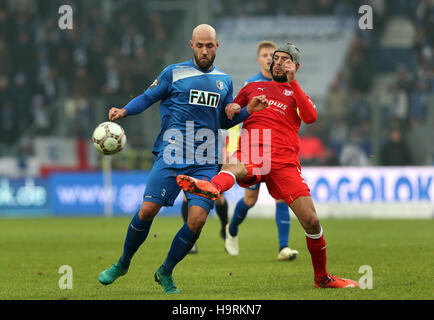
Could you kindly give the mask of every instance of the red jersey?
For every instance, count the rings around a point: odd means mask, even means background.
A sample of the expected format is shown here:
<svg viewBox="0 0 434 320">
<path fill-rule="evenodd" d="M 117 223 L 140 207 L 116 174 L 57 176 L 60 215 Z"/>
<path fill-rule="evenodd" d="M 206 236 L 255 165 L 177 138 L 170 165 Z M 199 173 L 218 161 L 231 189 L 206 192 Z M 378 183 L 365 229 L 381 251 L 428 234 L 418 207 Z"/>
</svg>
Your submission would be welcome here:
<svg viewBox="0 0 434 320">
<path fill-rule="evenodd" d="M 271 163 L 275 165 L 278 164 L 288 164 L 299 165 L 298 155 L 300 147 L 300 140 L 298 133 L 302 120 L 306 123 L 311 123 L 316 121 L 317 115 L 315 106 L 311 100 L 302 90 L 299 86 L 295 79 L 291 84 L 272 81 L 262 82 L 253 82 L 244 86 L 233 101 L 243 107 L 247 106 L 254 96 L 265 95 L 268 101 L 269 106 L 263 110 L 252 114 L 243 124 L 243 129 L 247 130 L 251 144 L 256 144 L 252 139 L 252 129 L 259 129 L 259 145 L 264 145 L 263 134 L 263 129 L 271 129 Z M 253 136 L 256 138 L 257 134 Z"/>
</svg>

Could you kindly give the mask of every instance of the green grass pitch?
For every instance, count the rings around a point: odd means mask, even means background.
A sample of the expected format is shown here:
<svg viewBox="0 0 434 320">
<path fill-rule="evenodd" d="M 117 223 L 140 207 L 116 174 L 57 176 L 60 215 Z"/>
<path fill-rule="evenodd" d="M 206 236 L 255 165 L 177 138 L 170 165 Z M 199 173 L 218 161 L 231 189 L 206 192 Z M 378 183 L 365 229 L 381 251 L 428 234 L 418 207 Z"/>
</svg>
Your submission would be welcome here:
<svg viewBox="0 0 434 320">
<path fill-rule="evenodd" d="M 291 222 L 290 246 L 301 253 L 295 261 L 277 262 L 277 231 L 274 219 L 247 218 L 241 227 L 239 236 L 240 254 L 237 258 L 225 254 L 222 240 L 218 234 L 220 223 L 213 214 L 208 220 L 198 241 L 199 254 L 189 255 L 174 269 L 174 279 L 182 294 L 168 297 L 154 281 L 153 274 L 165 258 L 174 235 L 183 223 L 180 217 L 156 217 L 148 238 L 136 254 L 128 273 L 109 286 L 102 286 L 97 280 L 99 273 L 116 262 L 121 254 L 129 217 L 115 218 L 64 218 L 0 219 L 0 300 L 27 300 L 32 299 L 57 300 L 61 299 L 76 300 L 261 300 L 380 300 L 415 299 L 430 300 L 434 298 L 434 220 L 332 220 L 321 220 L 327 244 L 328 272 L 359 281 L 363 274 L 358 272 L 361 265 L 368 265 L 372 268 L 373 289 L 317 289 L 313 287 L 313 272 L 303 230 L 295 218 Z M 72 267 L 73 289 L 59 289 L 59 268 L 62 264 Z"/>
</svg>

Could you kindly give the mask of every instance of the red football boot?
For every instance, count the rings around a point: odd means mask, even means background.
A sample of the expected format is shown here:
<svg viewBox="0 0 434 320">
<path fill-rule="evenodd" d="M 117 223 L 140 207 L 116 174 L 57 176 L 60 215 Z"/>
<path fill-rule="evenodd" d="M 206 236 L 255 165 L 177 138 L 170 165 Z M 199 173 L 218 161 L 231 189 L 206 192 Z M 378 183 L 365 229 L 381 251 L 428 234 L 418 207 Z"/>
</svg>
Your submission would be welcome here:
<svg viewBox="0 0 434 320">
<path fill-rule="evenodd" d="M 339 278 L 335 276 L 328 275 L 327 277 L 324 281 L 320 281 L 314 280 L 314 286 L 317 288 L 354 288 L 358 287 L 358 283 L 355 281 L 348 279 L 343 278 Z"/>
<path fill-rule="evenodd" d="M 181 188 L 181 189 L 185 191 L 211 200 L 215 200 L 219 197 L 220 193 L 216 186 L 211 182 L 204 180 L 199 180 L 195 178 L 189 176 L 183 175 L 178 175 L 176 179 L 178 184 Z"/>
</svg>

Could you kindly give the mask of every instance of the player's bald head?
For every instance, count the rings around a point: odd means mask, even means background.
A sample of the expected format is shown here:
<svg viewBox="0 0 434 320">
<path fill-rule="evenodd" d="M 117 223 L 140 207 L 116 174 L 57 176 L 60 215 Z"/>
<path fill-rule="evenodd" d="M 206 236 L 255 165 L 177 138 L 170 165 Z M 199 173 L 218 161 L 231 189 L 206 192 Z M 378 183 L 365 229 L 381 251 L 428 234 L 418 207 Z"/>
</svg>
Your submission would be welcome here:
<svg viewBox="0 0 434 320">
<path fill-rule="evenodd" d="M 193 50 L 194 54 L 194 62 L 200 69 L 205 70 L 209 70 L 211 69 L 216 55 L 216 51 L 219 46 L 219 42 L 218 42 L 215 29 L 211 26 L 207 24 L 202 24 L 194 28 L 192 35 L 192 40 L 190 41 L 190 45 Z"/>
<path fill-rule="evenodd" d="M 193 29 L 192 38 L 193 43 L 196 40 L 200 38 L 210 38 L 214 40 L 215 42 L 217 39 L 217 37 L 215 29 L 210 25 L 206 24 L 200 24 Z"/>
</svg>

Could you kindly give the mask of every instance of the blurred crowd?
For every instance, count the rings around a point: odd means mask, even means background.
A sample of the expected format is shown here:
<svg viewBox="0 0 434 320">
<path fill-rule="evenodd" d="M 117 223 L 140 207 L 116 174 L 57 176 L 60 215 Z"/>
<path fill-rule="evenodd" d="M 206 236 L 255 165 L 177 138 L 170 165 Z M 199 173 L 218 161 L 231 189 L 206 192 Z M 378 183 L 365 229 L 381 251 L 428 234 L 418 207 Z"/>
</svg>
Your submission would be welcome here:
<svg viewBox="0 0 434 320">
<path fill-rule="evenodd" d="M 87 136 L 92 110 L 92 99 L 103 96 L 108 100 L 121 96 L 124 101 L 143 92 L 164 64 L 168 44 L 169 20 L 158 12 L 146 10 L 145 1 L 114 1 L 110 13 L 112 20 L 104 16 L 104 9 L 100 1 L 72 0 L 65 1 L 51 0 L 44 1 L 24 0 L 5 1 L 0 0 L 0 132 L 0 140 L 3 145 L 13 145 L 19 137 L 32 129 L 34 134 L 49 134 L 55 131 L 57 113 L 48 108 L 58 98 L 68 98 L 64 112 L 70 118 L 68 132 L 79 137 Z M 59 17 L 59 7 L 64 4 L 70 5 L 73 10 L 73 30 L 60 30 L 58 24 Z"/>
<path fill-rule="evenodd" d="M 167 53 L 175 48 L 169 45 L 181 20 L 178 12 L 151 10 L 148 6 L 150 1 L 130 0 L 102 1 L 70 0 L 0 0 L 0 156 L 8 146 L 17 144 L 17 139 L 29 130 L 34 134 L 49 134 L 55 132 L 57 114 L 52 105 L 59 98 L 67 98 L 63 112 L 69 118 L 67 132 L 78 137 L 88 137 L 92 114 L 93 99 L 103 97 L 115 105 L 142 93 L 166 64 Z M 375 30 L 359 32 L 354 37 L 345 65 L 333 82 L 323 108 L 326 112 L 314 126 L 307 127 L 302 133 L 302 161 L 307 165 L 366 165 L 372 163 L 382 165 L 396 165 L 417 164 L 403 135 L 413 127 L 425 124 L 434 87 L 433 76 L 433 57 L 434 5 L 432 0 L 380 0 L 362 1 L 340 0 L 238 0 L 210 0 L 215 19 L 222 16 L 283 15 L 357 15 L 359 6 L 367 3 L 374 8 Z M 396 68 L 394 79 L 381 106 L 380 121 L 385 124 L 380 137 L 382 149 L 381 154 L 372 155 L 372 108 L 379 105 L 369 99 L 375 73 L 375 49 L 378 45 L 385 23 L 390 16 L 404 16 L 411 20 L 416 30 L 416 39 L 413 51 L 418 66 L 410 70 L 405 64 Z M 74 29 L 62 31 L 58 28 L 59 7 L 64 4 L 72 5 L 74 12 Z M 139 138 L 131 141 L 143 144 Z"/>
<path fill-rule="evenodd" d="M 333 6 L 338 1 L 318 0 L 305 3 L 315 3 L 322 7 L 327 7 L 329 12 L 336 14 L 344 12 L 357 12 L 357 6 L 363 3 L 370 3 L 374 10 L 374 29 L 370 32 L 358 29 L 352 41 L 345 65 L 335 77 L 323 106 L 327 112 L 320 117 L 317 124 L 306 128 L 302 138 L 302 161 L 306 165 L 338 165 L 353 166 L 376 165 L 419 165 L 434 164 L 434 142 L 429 138 L 433 131 L 424 129 L 434 126 L 433 120 L 434 108 L 434 64 L 433 55 L 434 31 L 434 1 L 429 0 L 413 1 L 351 1 L 339 1 L 339 5 Z M 414 25 L 416 35 L 414 45 L 410 51 L 408 62 L 415 60 L 415 67 L 410 68 L 405 64 L 398 64 L 393 72 L 392 82 L 388 85 L 386 92 L 382 92 L 379 101 L 373 93 L 374 77 L 379 75 L 376 71 L 376 62 L 379 44 L 387 19 L 393 16 L 406 17 Z M 377 131 L 372 124 L 376 121 L 381 130 Z M 379 145 L 375 151 L 373 141 Z M 343 8 L 353 8 L 348 11 Z"/>
</svg>

